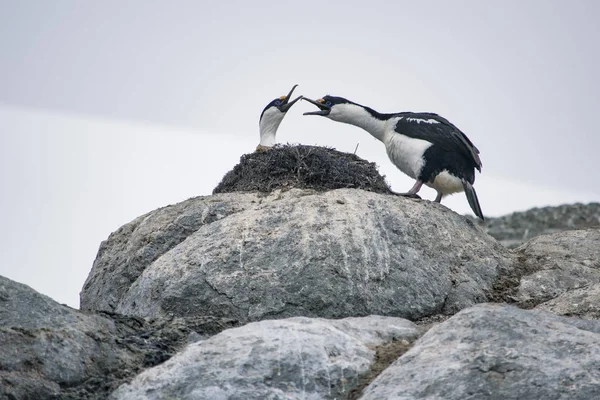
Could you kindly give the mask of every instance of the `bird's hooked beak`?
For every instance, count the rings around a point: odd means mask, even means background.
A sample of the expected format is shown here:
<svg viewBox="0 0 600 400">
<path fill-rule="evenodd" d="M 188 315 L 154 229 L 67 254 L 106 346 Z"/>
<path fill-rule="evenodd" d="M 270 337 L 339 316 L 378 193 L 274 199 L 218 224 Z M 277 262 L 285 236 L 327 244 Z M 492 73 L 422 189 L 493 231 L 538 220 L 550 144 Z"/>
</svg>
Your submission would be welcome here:
<svg viewBox="0 0 600 400">
<path fill-rule="evenodd" d="M 290 91 L 287 96 L 283 96 L 279 99 L 283 101 L 281 103 L 278 107 L 280 111 L 284 113 L 288 111 L 293 105 L 296 102 L 302 98 L 302 96 L 299 96 L 291 102 L 289 101 L 291 97 L 294 90 L 298 85 L 296 83 Z"/>
<path fill-rule="evenodd" d="M 303 113 L 303 115 L 313 115 L 328 116 L 331 110 L 331 107 L 326 106 L 325 103 L 324 99 L 321 98 L 316 100 L 317 101 L 304 97 L 303 96 L 303 100 L 305 100 L 315 105 L 320 109 L 319 111 L 307 112 Z"/>
</svg>

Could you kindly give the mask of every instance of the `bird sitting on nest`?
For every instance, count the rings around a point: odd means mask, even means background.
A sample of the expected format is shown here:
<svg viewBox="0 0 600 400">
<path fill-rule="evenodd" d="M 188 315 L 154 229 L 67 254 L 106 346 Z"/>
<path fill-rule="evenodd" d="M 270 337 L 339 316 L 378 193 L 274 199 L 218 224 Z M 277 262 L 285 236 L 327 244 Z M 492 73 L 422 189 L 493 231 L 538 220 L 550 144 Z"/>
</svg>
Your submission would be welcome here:
<svg viewBox="0 0 600 400">
<path fill-rule="evenodd" d="M 277 130 L 288 110 L 303 96 L 299 96 L 292 101 L 289 101 L 294 90 L 299 85 L 294 85 L 287 96 L 282 96 L 275 99 L 266 106 L 262 112 L 259 120 L 260 138 L 260 142 L 255 151 L 262 151 L 272 148 L 276 143 L 276 136 Z"/>
<path fill-rule="evenodd" d="M 405 112 L 386 114 L 380 113 L 368 107 L 355 103 L 344 98 L 327 95 L 317 100 L 303 99 L 317 106 L 319 111 L 307 112 L 303 115 L 317 115 L 324 116 L 332 120 L 357 126 L 367 131 L 374 137 L 384 143 L 389 158 L 396 167 L 416 181 L 414 185 L 404 196 L 419 198 L 418 193 L 423 184 L 433 188 L 437 191 L 436 202 L 441 202 L 443 196 L 464 191 L 470 206 L 476 216 L 485 220 L 473 185 L 475 178 L 475 169 L 481 172 L 482 165 L 478 150 L 463 132 L 443 117 L 433 113 L 421 113 Z"/>
</svg>

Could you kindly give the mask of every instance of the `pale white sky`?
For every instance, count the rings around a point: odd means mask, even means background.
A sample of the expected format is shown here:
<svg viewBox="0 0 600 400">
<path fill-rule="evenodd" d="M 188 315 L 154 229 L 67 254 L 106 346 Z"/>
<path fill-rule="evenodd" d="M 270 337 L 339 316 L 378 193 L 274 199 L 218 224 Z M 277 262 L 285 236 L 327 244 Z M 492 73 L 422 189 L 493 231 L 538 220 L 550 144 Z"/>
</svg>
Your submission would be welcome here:
<svg viewBox="0 0 600 400">
<path fill-rule="evenodd" d="M 305 2 L 180 1 L 176 3 L 108 0 L 98 3 L 59 0 L 52 2 L 0 0 L 0 170 L 2 221 L 0 274 L 27 284 L 61 302 L 78 307 L 78 295 L 101 241 L 123 224 L 148 211 L 198 195 L 207 195 L 244 152 L 252 151 L 258 141 L 258 118 L 263 106 L 298 83 L 297 93 L 312 97 L 340 95 L 383 112 L 411 110 L 439 112 L 462 129 L 480 149 L 484 167 L 475 184 L 485 216 L 494 216 L 535 206 L 600 200 L 597 153 L 600 143 L 595 119 L 600 115 L 599 30 L 595 19 L 600 13 L 600 3 L 593 1 L 437 1 Z M 332 146 L 351 153 L 359 142 L 358 155 L 378 163 L 395 190 L 405 191 L 413 184 L 389 163 L 382 145 L 359 129 L 320 118 L 300 115 L 313 107 L 299 102 L 289 113 L 279 129 L 278 140 Z M 455 195 L 443 203 L 460 213 L 471 213 L 464 195 Z M 423 195 L 433 198 L 436 194 L 425 189 Z"/>
</svg>

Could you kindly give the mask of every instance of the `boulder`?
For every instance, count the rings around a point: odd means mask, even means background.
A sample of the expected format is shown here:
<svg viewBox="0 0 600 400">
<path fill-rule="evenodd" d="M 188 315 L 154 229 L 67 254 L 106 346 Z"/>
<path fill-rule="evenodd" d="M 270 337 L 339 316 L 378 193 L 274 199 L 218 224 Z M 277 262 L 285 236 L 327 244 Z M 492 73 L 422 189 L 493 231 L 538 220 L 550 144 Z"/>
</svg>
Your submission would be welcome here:
<svg viewBox="0 0 600 400">
<path fill-rule="evenodd" d="M 586 229 L 561 232 L 549 235 L 538 236 L 515 250 L 519 262 L 515 270 L 525 272 L 510 298 L 523 307 L 531 307 L 550 300 L 574 290 L 587 288 L 600 283 L 600 229 Z"/>
<path fill-rule="evenodd" d="M 600 322 L 558 317 L 546 312 L 521 310 L 513 306 L 486 304 L 464 310 L 430 330 L 414 344 L 412 348 L 378 376 L 363 392 L 361 400 L 398 399 L 442 399 L 446 400 L 483 399 L 529 400 L 546 399 L 584 400 L 600 398 Z"/>
<path fill-rule="evenodd" d="M 177 211 L 159 210 L 160 215 L 172 216 L 163 219 L 151 214 L 126 229 L 130 237 L 138 237 L 140 226 L 156 220 L 146 246 L 154 248 L 153 237 L 160 237 L 160 243 L 173 242 L 160 234 L 169 230 L 175 216 L 196 215 L 195 220 L 209 209 L 237 210 L 198 224 L 198 228 L 178 244 L 145 266 L 105 261 L 107 254 L 120 254 L 119 260 L 130 260 L 136 257 L 121 245 L 129 240 L 122 233 L 120 241 L 109 240 L 103 247 L 91 275 L 106 279 L 89 279 L 82 293 L 85 304 L 102 304 L 108 292 L 116 296 L 115 283 L 125 275 L 131 286 L 118 284 L 121 297 L 112 299 L 115 311 L 122 314 L 150 318 L 172 315 L 185 317 L 199 314 L 233 318 L 243 322 L 297 316 L 337 318 L 375 314 L 415 319 L 438 313 L 452 314 L 461 309 L 487 300 L 487 295 L 499 275 L 514 265 L 511 253 L 474 225 L 471 221 L 436 203 L 358 190 L 338 189 L 321 193 L 309 190 L 292 189 L 286 192 L 277 191 L 266 197 L 251 193 L 229 194 L 191 200 L 182 205 L 173 206 Z M 124 269 L 115 271 L 114 264 Z"/>
<path fill-rule="evenodd" d="M 91 375 L 100 375 L 105 372 L 126 369 L 129 362 L 130 355 L 115 346 L 113 335 L 116 330 L 112 321 L 102 317 L 85 315 L 61 305 L 26 286 L 12 281 L 0 276 L 0 381 L 0 398 L 30 399 L 56 398 L 65 388 L 74 386 L 82 382 Z"/>
<path fill-rule="evenodd" d="M 102 243 L 92 269 L 80 295 L 81 310 L 114 311 L 119 300 L 146 267 L 204 225 L 250 207 L 245 201 L 260 202 L 262 196 L 275 190 L 286 190 L 297 188 L 324 191 L 339 188 L 353 188 L 382 193 L 392 193 L 385 179 L 379 174 L 376 164 L 366 161 L 355 155 L 341 152 L 334 149 L 315 146 L 295 145 L 279 145 L 267 151 L 244 154 L 237 165 L 225 175 L 213 192 L 215 196 L 193 198 L 175 205 L 162 208 L 142 216 L 123 226 Z M 256 196 L 232 196 L 225 193 L 247 192 L 264 193 Z"/>
<path fill-rule="evenodd" d="M 189 345 L 181 352 L 163 364 L 143 372 L 130 383 L 122 386 L 112 394 L 111 398 L 120 400 L 165 399 L 283 399 L 344 399 L 359 384 L 360 376 L 368 371 L 375 358 L 375 347 L 395 340 L 410 343 L 420 334 L 418 328 L 409 321 L 391 317 L 370 316 L 361 318 L 348 318 L 340 320 L 312 319 L 301 317 L 279 320 L 272 320 L 250 323 L 242 327 L 227 330 L 207 340 Z"/>
<path fill-rule="evenodd" d="M 145 368 L 153 366 L 167 359 L 191 340 L 197 340 L 235 325 L 235 321 L 211 318 L 177 319 L 165 319 L 150 323 L 139 319 L 116 315 L 89 315 L 60 304 L 24 285 L 0 276 L 0 398 L 15 399 L 105 399 L 112 390 Z"/>
</svg>

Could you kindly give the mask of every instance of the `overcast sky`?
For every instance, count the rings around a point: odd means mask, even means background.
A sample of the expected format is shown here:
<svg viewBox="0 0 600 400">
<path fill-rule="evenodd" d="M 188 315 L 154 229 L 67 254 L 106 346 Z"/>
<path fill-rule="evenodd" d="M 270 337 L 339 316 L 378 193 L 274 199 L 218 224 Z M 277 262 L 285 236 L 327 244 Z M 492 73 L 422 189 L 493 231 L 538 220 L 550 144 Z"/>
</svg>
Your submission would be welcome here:
<svg viewBox="0 0 600 400">
<path fill-rule="evenodd" d="M 462 129 L 480 149 L 484 167 L 475 184 L 484 214 L 494 216 L 531 207 L 600 200 L 597 117 L 600 113 L 600 30 L 597 20 L 600 2 L 590 1 L 354 1 L 220 1 L 23 1 L 0 0 L 0 173 L 1 193 L 0 274 L 27 284 L 61 302 L 78 307 L 78 295 L 100 244 L 111 232 L 145 212 L 192 197 L 209 194 L 223 175 L 258 144 L 258 117 L 266 104 L 299 83 L 297 93 L 315 98 L 328 94 L 342 96 L 384 112 L 427 111 L 440 113 Z M 395 190 L 407 191 L 413 183 L 390 164 L 382 144 L 357 128 L 301 113 L 315 108 L 301 101 L 289 111 L 277 134 L 280 141 L 332 146 L 343 151 L 353 151 L 359 143 L 358 155 L 378 163 Z M 463 193 L 444 200 L 444 204 L 460 213 L 471 213 Z M 434 198 L 436 193 L 424 188 L 423 197 Z"/>
</svg>

